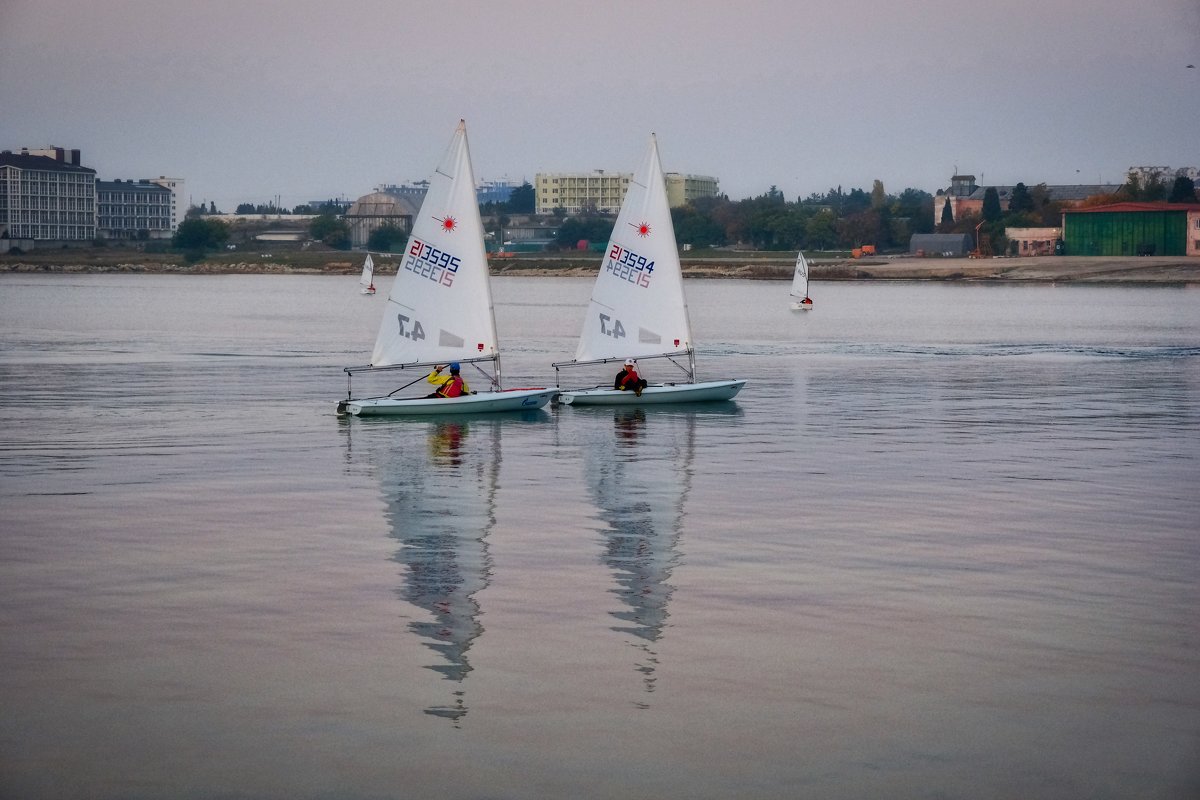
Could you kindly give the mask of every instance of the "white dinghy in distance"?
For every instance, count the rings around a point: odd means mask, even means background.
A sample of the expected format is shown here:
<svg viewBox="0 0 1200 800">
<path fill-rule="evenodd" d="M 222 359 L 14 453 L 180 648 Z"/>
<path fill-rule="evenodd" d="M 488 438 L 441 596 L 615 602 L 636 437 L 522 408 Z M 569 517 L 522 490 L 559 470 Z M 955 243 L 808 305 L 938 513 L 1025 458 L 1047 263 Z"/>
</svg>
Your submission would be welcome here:
<svg viewBox="0 0 1200 800">
<path fill-rule="evenodd" d="M 814 306 L 809 294 L 809 265 L 802 251 L 798 251 L 790 293 L 792 310 L 811 310 Z"/>
<path fill-rule="evenodd" d="M 686 379 L 675 383 L 652 383 L 638 393 L 606 386 L 560 391 L 559 400 L 566 405 L 636 405 L 731 400 L 745 384 L 745 380 L 696 381 L 695 356 L 676 240 L 655 136 L 651 134 L 648 148 L 629 185 L 592 292 L 574 361 L 553 363 L 557 375 L 559 368 L 611 363 L 620 364 L 626 359 L 667 359 L 682 371 Z"/>
<path fill-rule="evenodd" d="M 373 282 L 373 272 L 374 266 L 372 257 L 369 252 L 365 259 L 359 283 L 362 286 L 361 293 L 365 295 L 374 295 L 376 292 Z"/>
<path fill-rule="evenodd" d="M 360 416 L 480 413 L 528 410 L 544 407 L 557 392 L 557 388 L 502 389 L 499 351 L 483 234 L 464 121 L 460 121 L 449 147 L 432 178 L 390 291 L 369 366 L 347 367 L 347 398 L 338 404 L 338 413 Z M 460 362 L 468 382 L 476 378 L 465 374 L 465 368 L 472 364 L 489 383 L 489 389 L 455 397 L 427 397 L 434 387 L 422 380 L 433 366 Z M 420 371 L 417 378 L 384 396 L 354 398 L 351 383 L 354 373 L 404 369 Z M 421 397 L 395 397 L 399 392 L 420 381 Z M 491 375 L 480 367 L 491 361 Z"/>
</svg>

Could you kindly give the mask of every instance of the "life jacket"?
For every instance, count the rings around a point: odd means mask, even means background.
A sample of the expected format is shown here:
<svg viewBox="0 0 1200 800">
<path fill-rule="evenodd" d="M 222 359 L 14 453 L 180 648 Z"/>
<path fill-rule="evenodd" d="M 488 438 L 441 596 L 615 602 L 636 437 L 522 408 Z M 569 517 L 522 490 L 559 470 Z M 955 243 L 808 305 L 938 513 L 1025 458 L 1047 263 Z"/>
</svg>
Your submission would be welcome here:
<svg viewBox="0 0 1200 800">
<path fill-rule="evenodd" d="M 618 375 L 618 387 L 623 389 L 628 386 L 636 386 L 640 379 L 638 374 L 635 368 L 627 367 Z"/>
<path fill-rule="evenodd" d="M 451 398 L 463 395 L 465 387 L 465 383 L 460 375 L 452 375 L 449 381 L 445 383 L 435 392 L 442 397 Z"/>
</svg>

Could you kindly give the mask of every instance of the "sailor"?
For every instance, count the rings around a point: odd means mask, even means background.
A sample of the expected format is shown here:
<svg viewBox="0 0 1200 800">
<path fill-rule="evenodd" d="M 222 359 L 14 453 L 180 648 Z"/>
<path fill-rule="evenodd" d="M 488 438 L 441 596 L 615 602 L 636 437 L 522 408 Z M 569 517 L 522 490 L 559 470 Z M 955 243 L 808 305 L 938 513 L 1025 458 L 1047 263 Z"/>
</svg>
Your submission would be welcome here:
<svg viewBox="0 0 1200 800">
<path fill-rule="evenodd" d="M 451 398 L 469 394 L 470 390 L 465 381 L 460 374 L 460 365 L 457 361 L 448 365 L 449 375 L 441 374 L 446 365 L 435 365 L 434 369 L 426 379 L 430 384 L 439 387 L 435 392 L 426 397 L 433 398 Z"/>
<path fill-rule="evenodd" d="M 647 381 L 641 378 L 638 373 L 635 361 L 632 359 L 626 359 L 622 370 L 617 373 L 614 382 L 614 389 L 619 390 L 633 390 L 636 396 L 640 397 L 644 388 L 648 385 Z"/>
</svg>

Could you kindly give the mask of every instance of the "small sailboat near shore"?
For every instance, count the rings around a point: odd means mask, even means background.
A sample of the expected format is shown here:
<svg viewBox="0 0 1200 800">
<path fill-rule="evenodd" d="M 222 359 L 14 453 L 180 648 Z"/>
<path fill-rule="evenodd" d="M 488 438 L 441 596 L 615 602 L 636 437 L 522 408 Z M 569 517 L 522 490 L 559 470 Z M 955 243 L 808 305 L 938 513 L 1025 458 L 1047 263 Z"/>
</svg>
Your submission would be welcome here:
<svg viewBox="0 0 1200 800">
<path fill-rule="evenodd" d="M 364 261 L 362 272 L 359 283 L 362 286 L 361 293 L 365 295 L 373 295 L 377 292 L 373 282 L 373 274 L 374 266 L 372 257 L 369 252 Z"/>
<path fill-rule="evenodd" d="M 388 296 L 370 364 L 343 369 L 347 375 L 347 398 L 338 404 L 337 413 L 358 416 L 479 413 L 528 410 L 544 407 L 559 390 L 545 387 L 504 390 L 501 385 L 500 355 L 482 227 L 464 121 L 460 121 L 449 147 L 432 178 Z M 472 381 L 482 375 L 489 384 L 488 390 L 449 396 L 396 397 L 400 392 L 425 378 L 428 370 L 450 364 L 452 373 L 473 365 Z M 417 378 L 385 395 L 355 398 L 351 382 L 355 373 L 419 369 Z M 420 389 L 428 392 L 432 387 L 425 383 Z M 491 373 L 482 368 L 490 363 Z"/>
<path fill-rule="evenodd" d="M 812 310 L 813 302 L 809 294 L 809 265 L 804 255 L 803 251 L 799 251 L 796 260 L 794 274 L 790 292 L 792 310 Z"/>
<path fill-rule="evenodd" d="M 554 363 L 556 378 L 560 368 L 623 362 L 639 359 L 666 359 L 681 370 L 685 379 L 677 382 L 652 383 L 637 391 L 615 389 L 612 385 L 560 391 L 559 402 L 568 405 L 636 405 L 731 400 L 747 382 L 739 379 L 700 382 L 696 380 L 695 355 L 677 245 L 655 136 L 652 134 L 640 167 L 630 182 L 592 292 L 574 360 Z"/>
</svg>

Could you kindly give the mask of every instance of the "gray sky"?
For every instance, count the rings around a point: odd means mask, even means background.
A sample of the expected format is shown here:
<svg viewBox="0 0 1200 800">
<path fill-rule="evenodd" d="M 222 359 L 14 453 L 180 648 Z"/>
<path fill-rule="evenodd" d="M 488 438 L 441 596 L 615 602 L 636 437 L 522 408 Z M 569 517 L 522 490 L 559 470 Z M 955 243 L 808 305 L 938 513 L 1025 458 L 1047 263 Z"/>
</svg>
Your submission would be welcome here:
<svg viewBox="0 0 1200 800">
<path fill-rule="evenodd" d="M 331 196 L 358 197 L 380 184 L 428 178 L 460 118 L 466 118 L 477 178 L 531 180 L 538 171 L 633 170 L 650 131 L 657 132 L 665 170 L 717 176 L 722 191 L 737 200 L 777 187 L 790 199 L 840 186 L 869 190 L 876 178 L 893 194 L 909 187 L 931 191 L 946 186 L 955 167 L 987 184 L 1120 182 L 1130 165 L 1200 166 L 1200 0 L 962 0 L 954 2 L 875 0 L 439 0 L 0 0 L 0 150 L 55 145 L 79 149 L 101 179 L 182 176 L 193 202 L 214 200 L 222 210 L 281 197 L 284 206 Z"/>
</svg>

